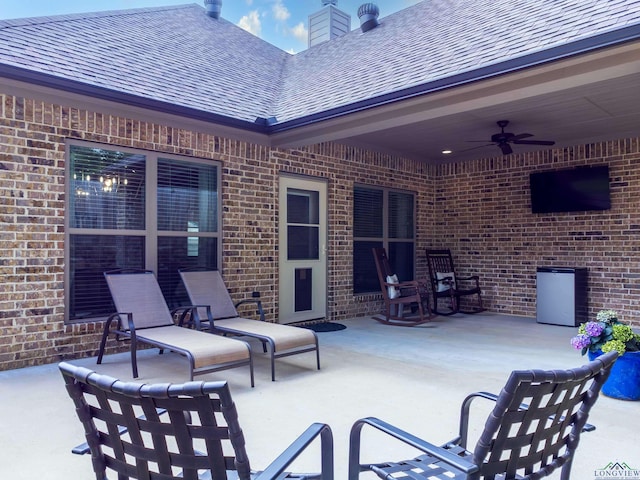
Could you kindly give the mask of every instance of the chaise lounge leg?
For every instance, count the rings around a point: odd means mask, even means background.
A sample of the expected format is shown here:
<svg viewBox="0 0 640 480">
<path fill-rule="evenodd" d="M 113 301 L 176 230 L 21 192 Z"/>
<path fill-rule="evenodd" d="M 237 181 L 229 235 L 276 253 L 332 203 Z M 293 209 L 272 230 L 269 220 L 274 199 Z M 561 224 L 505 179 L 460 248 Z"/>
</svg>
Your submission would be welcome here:
<svg viewBox="0 0 640 480">
<path fill-rule="evenodd" d="M 97 360 L 97 364 L 101 364 L 103 359 L 104 351 L 106 346 L 106 342 L 108 335 L 108 327 L 109 326 L 105 325 L 105 329 L 103 333 L 102 338 L 100 342 L 99 350 Z"/>
<path fill-rule="evenodd" d="M 131 348 L 130 352 L 131 356 L 131 361 L 133 377 L 138 379 L 137 357 L 137 342 L 135 336 L 132 336 L 131 341 Z"/>
</svg>

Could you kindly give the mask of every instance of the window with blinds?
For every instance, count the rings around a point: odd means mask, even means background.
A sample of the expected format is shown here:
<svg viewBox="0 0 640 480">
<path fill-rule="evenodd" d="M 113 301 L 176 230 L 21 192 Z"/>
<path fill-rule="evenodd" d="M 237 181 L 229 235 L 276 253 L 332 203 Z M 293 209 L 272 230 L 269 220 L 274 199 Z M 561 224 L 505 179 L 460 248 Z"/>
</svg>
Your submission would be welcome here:
<svg viewBox="0 0 640 480">
<path fill-rule="evenodd" d="M 391 264 L 400 280 L 410 280 L 414 278 L 415 247 L 415 193 L 365 186 L 355 186 L 353 206 L 353 274 L 355 294 L 378 292 L 380 288 L 372 252 L 373 247 L 384 247 L 387 251 Z"/>
<path fill-rule="evenodd" d="M 68 146 L 67 244 L 66 296 L 68 319 L 73 321 L 105 317 L 115 311 L 103 274 L 107 270 L 130 268 L 154 270 L 170 307 L 178 306 L 187 300 L 179 278 L 178 269 L 192 267 L 218 268 L 219 258 L 220 219 L 219 196 L 219 164 L 195 159 L 173 158 L 151 152 L 103 148 L 81 143 L 73 143 Z"/>
</svg>

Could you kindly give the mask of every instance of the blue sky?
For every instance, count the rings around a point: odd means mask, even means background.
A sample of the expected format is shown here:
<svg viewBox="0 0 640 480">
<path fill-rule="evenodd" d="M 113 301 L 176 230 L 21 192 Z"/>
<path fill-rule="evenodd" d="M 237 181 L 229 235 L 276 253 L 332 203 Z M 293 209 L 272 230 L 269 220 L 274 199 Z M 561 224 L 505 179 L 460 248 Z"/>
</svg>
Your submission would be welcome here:
<svg viewBox="0 0 640 480">
<path fill-rule="evenodd" d="M 308 16 L 322 8 L 322 0 L 223 0 L 222 9 L 222 17 L 242 27 L 269 42 L 287 51 L 294 53 L 305 49 L 307 45 L 307 26 Z M 204 0 L 0 0 L 0 19 L 7 19 L 62 14 L 149 7 L 196 3 L 204 6 Z M 377 0 L 373 2 L 380 7 L 381 18 L 418 2 L 420 0 Z M 351 16 L 351 29 L 358 27 L 357 9 L 366 0 L 338 0 L 337 6 Z"/>
</svg>

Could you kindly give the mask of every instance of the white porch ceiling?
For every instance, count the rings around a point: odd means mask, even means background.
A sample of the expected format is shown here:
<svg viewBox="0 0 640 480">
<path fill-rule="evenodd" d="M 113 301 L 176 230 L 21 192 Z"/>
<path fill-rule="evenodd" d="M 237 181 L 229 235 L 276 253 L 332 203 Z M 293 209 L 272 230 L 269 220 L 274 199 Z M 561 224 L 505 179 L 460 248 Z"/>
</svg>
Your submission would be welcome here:
<svg viewBox="0 0 640 480">
<path fill-rule="evenodd" d="M 528 140 L 554 140 L 554 147 L 522 145 L 511 145 L 515 154 L 524 152 L 640 136 L 640 43 L 632 43 L 514 73 L 448 89 L 345 115 L 321 122 L 274 134 L 271 139 L 274 146 L 291 147 L 327 141 L 332 141 L 400 155 L 431 163 L 457 162 L 482 157 L 502 156 L 498 146 L 472 142 L 485 140 L 489 144 L 491 135 L 499 132 L 497 120 L 510 120 L 507 131 L 515 134 L 528 133 L 534 135 Z M 451 155 L 442 155 L 444 149 L 453 150 Z"/>
</svg>

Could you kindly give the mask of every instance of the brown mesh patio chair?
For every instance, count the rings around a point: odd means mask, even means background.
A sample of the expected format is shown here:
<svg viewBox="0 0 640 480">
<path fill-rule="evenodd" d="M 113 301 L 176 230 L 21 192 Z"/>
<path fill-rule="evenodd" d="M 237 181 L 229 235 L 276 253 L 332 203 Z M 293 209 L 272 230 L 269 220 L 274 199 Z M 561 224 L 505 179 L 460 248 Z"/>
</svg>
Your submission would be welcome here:
<svg viewBox="0 0 640 480">
<path fill-rule="evenodd" d="M 596 429 L 586 423 L 590 412 L 617 356 L 617 352 L 611 352 L 586 365 L 574 369 L 545 371 L 535 370 L 513 372 L 499 395 L 480 392 L 469 395 L 462 403 L 458 436 L 441 446 L 434 445 L 385 422 L 373 417 L 358 420 L 352 427 L 350 438 L 349 465 L 349 480 L 357 480 L 361 471 L 371 471 L 384 480 L 403 479 L 411 480 L 462 479 L 541 479 L 561 467 L 561 480 L 569 480 L 571 465 L 582 432 Z M 362 429 L 365 424 L 424 453 L 411 460 L 396 462 L 361 463 L 361 441 Z M 494 401 L 495 405 L 473 450 L 467 450 L 469 412 L 471 403 L 476 397 Z M 383 449 L 386 444 L 379 441 L 375 444 Z"/>
<path fill-rule="evenodd" d="M 309 329 L 273 323 L 264 321 L 264 315 L 259 298 L 246 299 L 234 304 L 225 285 L 220 272 L 216 270 L 180 270 L 180 274 L 191 303 L 195 305 L 205 305 L 210 308 L 197 308 L 198 320 L 201 326 L 215 333 L 227 334 L 250 337 L 260 340 L 263 346 L 263 351 L 267 353 L 267 344 L 270 355 L 272 380 L 275 381 L 275 359 L 308 352 L 316 351 L 316 359 L 317 369 L 320 369 L 320 360 L 318 338 L 315 332 Z M 240 317 L 236 308 L 240 305 L 255 301 L 261 320 L 256 320 Z"/>
<path fill-rule="evenodd" d="M 481 312 L 485 310 L 482 303 L 482 292 L 479 283 L 479 277 L 475 275 L 467 277 L 463 277 L 456 274 L 451 251 L 447 249 L 436 250 L 430 249 L 426 249 L 426 254 L 433 300 L 433 312 L 439 315 L 450 315 L 459 312 L 469 314 Z M 461 297 L 472 297 L 476 295 L 476 302 L 471 309 L 461 309 Z M 447 311 L 438 310 L 440 298 L 446 300 L 448 304 Z"/>
<path fill-rule="evenodd" d="M 333 480 L 333 441 L 331 429 L 327 424 L 313 423 L 279 456 L 261 472 L 252 471 L 245 447 L 244 435 L 238 421 L 237 411 L 226 382 L 192 382 L 181 384 L 143 384 L 123 381 L 63 362 L 59 364 L 68 392 L 74 403 L 77 414 L 84 428 L 86 443 L 73 449 L 73 453 L 90 453 L 96 480 L 105 480 L 110 472 L 122 480 L 132 478 L 158 480 L 197 479 L 284 480 L 289 478 Z M 320 442 L 319 457 L 319 473 L 302 475 L 289 474 L 285 472 L 299 455 L 319 437 Z"/>
<path fill-rule="evenodd" d="M 384 248 L 373 248 L 372 250 L 384 303 L 384 317 L 377 315 L 372 318 L 384 324 L 404 326 L 414 326 L 429 322 L 433 316 L 430 311 L 427 289 L 425 285 L 417 281 L 399 281 L 392 268 Z"/>
<path fill-rule="evenodd" d="M 182 317 L 188 312 L 193 312 L 194 306 L 183 307 L 182 312 L 170 312 L 154 274 L 150 271 L 117 270 L 104 273 L 117 312 L 110 315 L 105 323 L 98 354 L 97 363 L 101 364 L 109 335 L 114 335 L 116 340 L 130 340 L 131 363 L 134 378 L 138 378 L 137 357 L 137 342 L 143 343 L 178 353 L 186 357 L 190 363 L 190 380 L 196 375 L 247 365 L 249 366 L 251 386 L 254 387 L 253 361 L 250 347 L 245 341 L 210 335 L 201 331 L 182 327 L 175 324 L 174 317 L 176 313 L 182 313 Z"/>
</svg>

